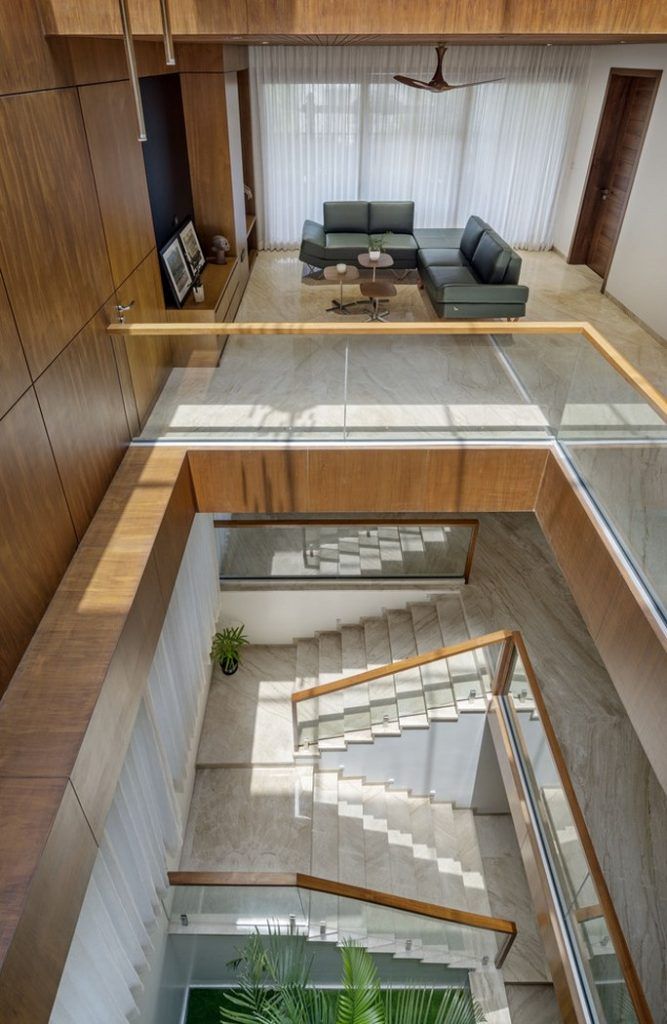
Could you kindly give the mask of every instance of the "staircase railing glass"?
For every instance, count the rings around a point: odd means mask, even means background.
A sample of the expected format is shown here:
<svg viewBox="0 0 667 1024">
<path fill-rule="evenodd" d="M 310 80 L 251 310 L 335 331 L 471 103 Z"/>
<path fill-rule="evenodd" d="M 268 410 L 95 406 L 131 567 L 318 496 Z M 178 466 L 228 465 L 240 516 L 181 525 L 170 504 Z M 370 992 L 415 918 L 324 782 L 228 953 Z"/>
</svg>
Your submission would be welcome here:
<svg viewBox="0 0 667 1024">
<path fill-rule="evenodd" d="M 494 709 L 517 768 L 514 777 L 521 789 L 521 800 L 529 811 L 557 903 L 563 931 L 587 1005 L 588 1019 L 606 1024 L 651 1024 L 652 1017 L 613 904 L 541 693 L 537 679 L 520 633 L 515 632 L 506 640 L 494 686 Z"/>
<path fill-rule="evenodd" d="M 461 579 L 468 583 L 479 526 L 478 519 L 442 517 L 383 517 L 380 521 L 366 522 L 358 518 L 271 518 L 238 517 L 214 520 L 221 582 L 293 581 L 303 579 L 311 581 L 368 580 Z"/>
<path fill-rule="evenodd" d="M 169 932 L 181 934 L 233 935 L 266 934 L 271 930 L 304 934 L 315 944 L 339 944 L 344 941 L 353 941 L 378 954 L 390 954 L 393 958 L 442 965 L 445 969 L 466 971 L 492 964 L 501 967 L 516 937 L 517 927 L 513 921 L 459 910 L 303 874 L 187 872 L 172 872 L 169 877 L 173 892 Z"/>
<path fill-rule="evenodd" d="M 349 724 L 355 718 L 355 709 L 370 708 L 372 735 L 383 735 L 397 730 L 400 725 L 427 725 L 430 720 L 457 714 L 457 710 L 485 711 L 491 697 L 493 677 L 503 644 L 512 635 L 507 630 L 494 633 L 381 666 L 312 687 L 294 691 L 292 695 L 297 750 L 307 751 L 333 740 L 354 741 L 354 728 Z"/>
</svg>

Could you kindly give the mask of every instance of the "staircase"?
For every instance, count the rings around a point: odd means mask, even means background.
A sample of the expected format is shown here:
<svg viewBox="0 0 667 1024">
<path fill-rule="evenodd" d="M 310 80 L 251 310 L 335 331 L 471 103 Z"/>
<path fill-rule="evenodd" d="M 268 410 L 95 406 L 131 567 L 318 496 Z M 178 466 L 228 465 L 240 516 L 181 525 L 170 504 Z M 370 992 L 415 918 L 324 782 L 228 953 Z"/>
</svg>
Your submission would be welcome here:
<svg viewBox="0 0 667 1024">
<path fill-rule="evenodd" d="M 428 728 L 431 721 L 456 721 L 461 713 L 485 713 L 490 690 L 491 672 L 484 652 L 473 651 L 447 659 L 296 704 L 297 753 L 311 755 L 326 750 L 345 750 L 350 743 L 370 743 L 378 736 L 400 735 L 403 729 Z M 367 618 L 358 624 L 341 624 L 339 628 L 296 640 L 297 689 L 307 688 L 467 640 L 469 636 L 459 593 L 452 591 L 401 609 L 385 610 L 382 615 Z"/>
<path fill-rule="evenodd" d="M 470 535 L 469 527 L 406 525 L 397 526 L 381 525 L 358 526 L 352 525 L 313 526 L 304 528 L 304 567 L 322 576 L 399 577 L 463 576 Z"/>
</svg>

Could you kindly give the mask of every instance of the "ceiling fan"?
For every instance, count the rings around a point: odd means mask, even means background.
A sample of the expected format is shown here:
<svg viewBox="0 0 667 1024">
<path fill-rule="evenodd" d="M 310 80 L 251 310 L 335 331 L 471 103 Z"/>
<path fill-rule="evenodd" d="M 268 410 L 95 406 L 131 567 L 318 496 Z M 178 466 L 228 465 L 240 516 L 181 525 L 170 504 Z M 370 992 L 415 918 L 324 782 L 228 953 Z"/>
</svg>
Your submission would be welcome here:
<svg viewBox="0 0 667 1024">
<path fill-rule="evenodd" d="M 443 59 L 447 49 L 446 45 L 442 44 L 436 47 L 437 59 L 437 65 L 433 77 L 429 82 L 425 82 L 403 75 L 393 75 L 394 79 L 398 82 L 413 88 L 421 89 L 427 91 L 437 93 L 489 83 L 504 80 L 501 78 L 496 78 L 488 80 L 451 85 L 446 82 L 443 76 L 442 69 Z"/>
</svg>

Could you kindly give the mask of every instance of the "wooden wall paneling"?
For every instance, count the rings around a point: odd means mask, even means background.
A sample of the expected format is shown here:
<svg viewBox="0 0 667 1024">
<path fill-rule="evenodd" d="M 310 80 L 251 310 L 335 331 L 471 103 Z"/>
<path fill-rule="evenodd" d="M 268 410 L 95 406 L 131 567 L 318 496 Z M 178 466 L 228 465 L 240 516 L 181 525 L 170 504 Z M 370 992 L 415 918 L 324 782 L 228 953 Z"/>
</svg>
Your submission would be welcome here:
<svg viewBox="0 0 667 1024">
<path fill-rule="evenodd" d="M 181 86 L 194 206 L 194 218 L 205 252 L 209 254 L 211 241 L 214 234 L 222 233 L 229 239 L 235 253 L 237 242 L 234 215 L 233 181 L 230 149 L 225 80 L 225 74 L 181 74 Z"/>
<path fill-rule="evenodd" d="M 110 666 L 116 657 L 125 659 L 124 664 L 132 664 L 132 650 L 118 647 L 176 482 L 186 455 L 182 448 L 156 449 L 130 448 L 64 577 L 0 705 L 0 773 L 69 777 Z M 53 517 L 38 510 L 40 517 L 53 529 Z M 125 643 L 137 635 L 128 629 Z"/>
<path fill-rule="evenodd" d="M 308 465 L 308 511 L 339 511 L 344 512 L 382 510 L 387 512 L 430 510 L 424 503 L 429 455 L 426 449 L 399 450 L 393 449 L 350 449 L 310 450 Z"/>
<path fill-rule="evenodd" d="M 73 84 L 81 86 L 129 79 L 127 61 L 122 39 L 74 36 L 64 39 L 68 49 L 72 72 Z M 180 67 L 180 62 L 176 69 L 165 64 L 164 48 L 162 42 L 142 41 L 135 38 L 135 53 L 139 77 L 145 76 L 174 73 Z M 202 50 L 208 48 L 202 43 Z"/>
<path fill-rule="evenodd" d="M 171 365 L 171 342 L 169 336 L 149 336 L 125 339 L 125 351 L 139 423 L 143 425 L 167 378 Z M 116 291 L 117 301 L 125 306 L 134 300 L 134 306 L 126 315 L 127 321 L 160 322 L 166 319 L 157 253 L 154 249 Z M 126 385 L 126 374 L 121 370 L 121 383 Z M 126 396 L 126 405 L 131 405 L 133 396 Z"/>
<path fill-rule="evenodd" d="M 30 385 L 31 379 L 2 278 L 0 274 L 0 418 Z"/>
<path fill-rule="evenodd" d="M 175 482 L 163 519 L 155 540 L 153 552 L 157 574 L 164 599 L 167 605 L 175 583 L 196 510 L 195 495 L 189 465 L 186 458 Z"/>
<path fill-rule="evenodd" d="M 37 381 L 35 387 L 67 501 L 79 539 L 83 536 L 121 460 L 130 438 L 128 425 L 111 340 L 105 329 L 110 319 L 102 309 L 96 316 L 47 369 Z"/>
<path fill-rule="evenodd" d="M 664 739 L 667 729 L 667 646 L 640 596 L 616 561 L 555 456 L 550 453 L 535 508 L 539 523 L 552 548 L 574 598 L 658 779 L 667 792 L 667 747 Z"/>
<path fill-rule="evenodd" d="M 0 95 L 31 90 L 57 88 L 72 84 L 72 75 L 66 40 L 45 39 L 42 28 L 38 3 L 34 0 L 22 0 L 16 4 L 5 2 L 0 5 Z"/>
<path fill-rule="evenodd" d="M 0 1019 L 7 1024 L 47 1024 L 98 848 L 71 786 L 66 780 L 56 780 L 62 791 L 62 799 L 55 815 L 51 806 L 55 792 L 54 784 L 41 779 L 0 779 L 0 788 L 5 798 L 14 796 L 14 805 L 3 818 L 3 830 L 9 826 L 13 840 L 12 854 L 27 852 L 26 839 L 31 841 L 33 858 L 37 852 L 33 841 L 41 842 L 39 861 L 31 877 L 22 879 L 22 914 L 13 931 L 12 940 L 0 968 Z M 40 827 L 34 828 L 34 820 L 27 823 L 29 835 L 19 836 L 12 829 L 17 815 L 22 817 L 46 812 L 54 822 L 43 840 Z"/>
<path fill-rule="evenodd" d="M 8 199 L 0 205 L 0 259 L 8 293 L 33 379 L 42 371 L 112 294 L 112 284 L 104 237 L 77 90 L 65 89 L 0 98 L 0 136 L 11 141 L 0 162 L 0 188 Z"/>
<path fill-rule="evenodd" d="M 233 449 L 217 450 L 192 449 L 187 453 L 199 512 L 295 512 L 308 510 L 308 455 L 307 451 L 282 449 L 274 450 Z"/>
<path fill-rule="evenodd" d="M 5 689 L 71 558 L 76 546 L 76 536 L 34 391 L 30 388 L 0 422 L 0 561 L 2 565 L 0 580 L 0 691 Z"/>
<path fill-rule="evenodd" d="M 114 283 L 117 288 L 156 246 L 141 145 L 137 138 L 134 105 L 129 82 L 121 81 L 81 87 L 79 92 L 90 153 Z"/>
<path fill-rule="evenodd" d="M 423 507 L 427 510 L 456 511 L 533 511 L 548 452 L 545 448 L 480 448 L 464 447 L 457 449 L 432 449 L 430 453 Z"/>
</svg>

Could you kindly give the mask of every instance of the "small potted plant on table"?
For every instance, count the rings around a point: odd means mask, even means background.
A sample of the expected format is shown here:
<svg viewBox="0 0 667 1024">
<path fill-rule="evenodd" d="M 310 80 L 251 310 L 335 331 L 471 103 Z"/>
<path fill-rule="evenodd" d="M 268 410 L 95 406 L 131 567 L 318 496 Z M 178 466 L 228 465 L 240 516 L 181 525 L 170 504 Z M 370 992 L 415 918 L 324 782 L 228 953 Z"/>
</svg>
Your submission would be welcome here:
<svg viewBox="0 0 667 1024">
<path fill-rule="evenodd" d="M 237 627 L 226 627 L 222 630 L 214 634 L 210 655 L 212 660 L 219 662 L 222 672 L 226 675 L 232 675 L 237 671 L 240 661 L 241 648 L 248 643 L 248 639 L 244 632 L 244 624 Z"/>
<path fill-rule="evenodd" d="M 373 262 L 379 261 L 381 255 L 385 248 L 388 235 L 388 232 L 384 232 L 381 236 L 371 236 L 369 241 L 368 250 L 369 259 Z"/>
</svg>

